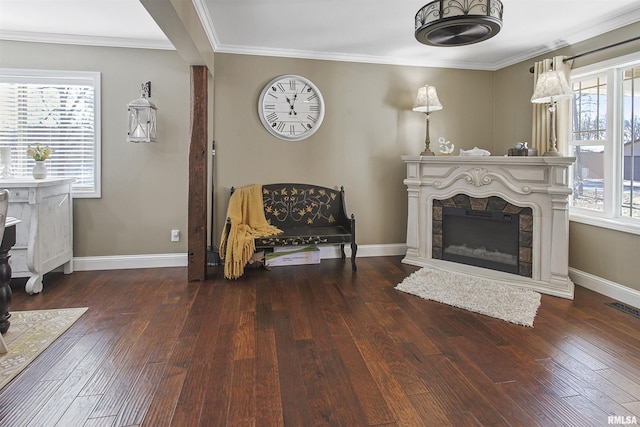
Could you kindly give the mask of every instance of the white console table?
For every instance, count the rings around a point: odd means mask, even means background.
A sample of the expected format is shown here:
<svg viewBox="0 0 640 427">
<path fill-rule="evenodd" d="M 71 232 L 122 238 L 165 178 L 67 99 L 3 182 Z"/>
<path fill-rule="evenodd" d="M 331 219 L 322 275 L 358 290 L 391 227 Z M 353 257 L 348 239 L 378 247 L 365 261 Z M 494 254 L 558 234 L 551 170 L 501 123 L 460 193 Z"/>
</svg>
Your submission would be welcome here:
<svg viewBox="0 0 640 427">
<path fill-rule="evenodd" d="M 29 277 L 25 289 L 28 294 L 41 293 L 43 286 L 42 281 L 43 275 L 62 265 L 65 274 L 73 273 L 73 209 L 71 193 L 72 178 L 53 178 L 37 179 L 20 178 L 18 179 L 0 179 L 0 187 L 9 190 L 9 201 L 8 216 L 20 218 L 22 222 L 16 227 L 16 243 L 10 252 L 11 258 L 12 277 Z"/>
</svg>

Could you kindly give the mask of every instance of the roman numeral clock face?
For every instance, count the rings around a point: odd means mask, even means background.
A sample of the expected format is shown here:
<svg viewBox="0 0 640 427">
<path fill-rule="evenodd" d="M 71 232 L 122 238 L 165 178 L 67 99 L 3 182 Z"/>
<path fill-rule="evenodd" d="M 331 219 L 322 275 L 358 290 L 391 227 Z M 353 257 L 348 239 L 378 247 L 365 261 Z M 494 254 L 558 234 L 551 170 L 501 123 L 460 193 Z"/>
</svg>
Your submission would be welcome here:
<svg viewBox="0 0 640 427">
<path fill-rule="evenodd" d="M 320 92 L 316 86 L 306 78 L 295 75 L 286 75 L 277 77 L 266 85 L 262 91 L 258 104 L 258 111 L 260 119 L 265 128 L 273 135 L 281 139 L 289 141 L 299 141 L 312 135 L 320 126 L 324 117 L 324 101 Z"/>
</svg>

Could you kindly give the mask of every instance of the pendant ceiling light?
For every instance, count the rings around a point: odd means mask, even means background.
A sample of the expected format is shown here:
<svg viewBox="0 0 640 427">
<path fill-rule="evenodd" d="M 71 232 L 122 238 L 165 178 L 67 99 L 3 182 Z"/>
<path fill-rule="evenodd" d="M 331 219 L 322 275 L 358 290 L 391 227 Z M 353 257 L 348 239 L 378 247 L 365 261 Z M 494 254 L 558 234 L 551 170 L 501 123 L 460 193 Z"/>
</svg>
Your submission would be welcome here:
<svg viewBox="0 0 640 427">
<path fill-rule="evenodd" d="M 426 45 L 447 47 L 468 45 L 486 40 L 498 34 L 502 27 L 503 6 L 501 0 L 435 0 L 422 7 L 415 16 L 415 36 L 418 41 Z"/>
</svg>

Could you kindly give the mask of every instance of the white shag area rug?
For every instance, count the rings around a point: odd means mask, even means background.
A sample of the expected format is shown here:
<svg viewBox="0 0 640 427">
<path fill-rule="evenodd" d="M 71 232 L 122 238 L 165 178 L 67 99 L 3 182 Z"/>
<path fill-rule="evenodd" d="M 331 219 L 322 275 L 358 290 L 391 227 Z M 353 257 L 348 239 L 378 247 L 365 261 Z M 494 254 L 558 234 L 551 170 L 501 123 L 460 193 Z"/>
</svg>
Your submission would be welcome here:
<svg viewBox="0 0 640 427">
<path fill-rule="evenodd" d="M 537 292 L 530 290 L 517 288 L 485 279 L 472 276 L 426 268 L 422 268 L 409 276 L 396 286 L 397 290 L 412 294 L 420 297 L 496 318 L 520 325 L 532 327 L 537 310 L 540 305 L 541 295 Z"/>
</svg>

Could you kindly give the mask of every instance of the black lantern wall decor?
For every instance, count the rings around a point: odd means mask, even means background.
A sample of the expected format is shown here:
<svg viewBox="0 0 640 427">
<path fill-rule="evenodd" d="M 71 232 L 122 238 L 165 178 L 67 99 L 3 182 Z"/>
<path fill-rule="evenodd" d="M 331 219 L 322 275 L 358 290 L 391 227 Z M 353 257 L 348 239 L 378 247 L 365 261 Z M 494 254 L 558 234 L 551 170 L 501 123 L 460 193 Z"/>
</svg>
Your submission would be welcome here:
<svg viewBox="0 0 640 427">
<path fill-rule="evenodd" d="M 435 0 L 422 7 L 415 16 L 415 37 L 421 43 L 432 46 L 450 47 L 461 46 L 477 43 L 488 39 L 498 34 L 502 27 L 503 6 L 501 0 Z"/>
<path fill-rule="evenodd" d="M 147 99 L 151 97 L 151 82 L 146 82 L 141 85 L 141 94 L 140 98 L 130 102 L 128 105 L 128 134 L 127 141 L 136 143 L 143 142 L 147 143 L 152 142 L 157 142 L 156 116 L 157 112 L 157 107 Z"/>
</svg>

